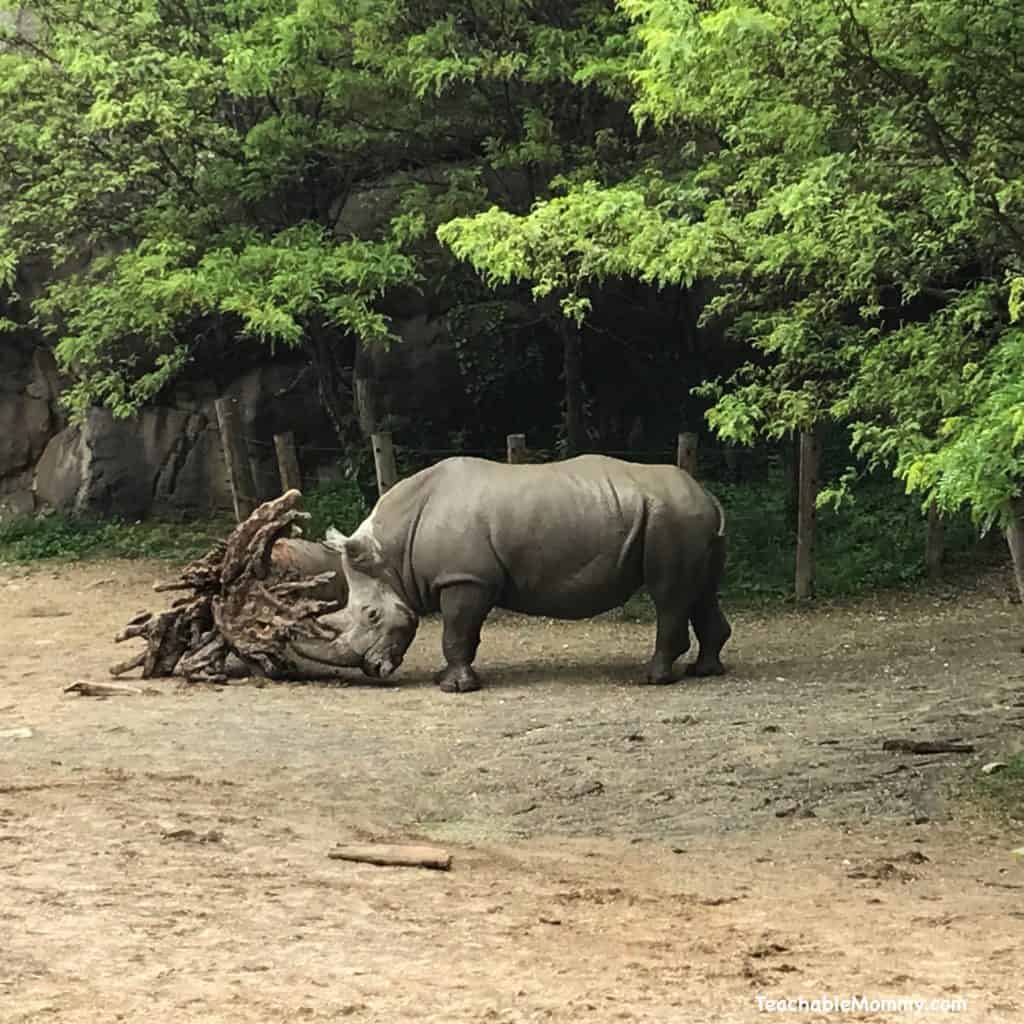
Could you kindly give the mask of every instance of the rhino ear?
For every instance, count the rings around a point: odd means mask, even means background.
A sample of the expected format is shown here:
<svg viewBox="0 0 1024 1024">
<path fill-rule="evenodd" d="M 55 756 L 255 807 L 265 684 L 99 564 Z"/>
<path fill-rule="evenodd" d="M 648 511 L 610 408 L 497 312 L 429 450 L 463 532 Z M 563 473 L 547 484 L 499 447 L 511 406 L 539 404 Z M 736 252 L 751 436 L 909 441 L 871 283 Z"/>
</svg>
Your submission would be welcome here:
<svg viewBox="0 0 1024 1024">
<path fill-rule="evenodd" d="M 340 531 L 333 527 L 327 527 L 324 544 L 335 551 L 340 552 L 344 550 L 349 538 Z"/>
<path fill-rule="evenodd" d="M 356 536 L 352 536 L 344 540 L 341 550 L 350 565 L 355 569 L 365 572 L 371 572 L 380 562 L 380 557 L 376 546 L 371 539 Z"/>
</svg>

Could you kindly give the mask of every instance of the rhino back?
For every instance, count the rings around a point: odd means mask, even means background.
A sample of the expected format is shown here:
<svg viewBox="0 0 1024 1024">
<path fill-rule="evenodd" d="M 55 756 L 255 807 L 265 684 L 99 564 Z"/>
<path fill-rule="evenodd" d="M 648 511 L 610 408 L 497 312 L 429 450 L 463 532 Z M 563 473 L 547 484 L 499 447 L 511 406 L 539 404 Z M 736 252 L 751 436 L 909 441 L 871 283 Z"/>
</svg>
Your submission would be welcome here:
<svg viewBox="0 0 1024 1024">
<path fill-rule="evenodd" d="M 512 466 L 475 458 L 450 458 L 402 482 L 384 496 L 374 513 L 375 531 L 385 545 L 390 563 L 400 570 L 408 592 L 425 611 L 437 609 L 439 590 L 452 583 L 471 582 L 488 587 L 499 607 L 562 618 L 585 618 L 621 604 L 644 583 L 645 546 L 653 530 L 671 545 L 706 545 L 719 528 L 719 513 L 713 500 L 691 477 L 674 467 L 632 464 L 602 456 L 587 455 L 556 463 Z"/>
</svg>

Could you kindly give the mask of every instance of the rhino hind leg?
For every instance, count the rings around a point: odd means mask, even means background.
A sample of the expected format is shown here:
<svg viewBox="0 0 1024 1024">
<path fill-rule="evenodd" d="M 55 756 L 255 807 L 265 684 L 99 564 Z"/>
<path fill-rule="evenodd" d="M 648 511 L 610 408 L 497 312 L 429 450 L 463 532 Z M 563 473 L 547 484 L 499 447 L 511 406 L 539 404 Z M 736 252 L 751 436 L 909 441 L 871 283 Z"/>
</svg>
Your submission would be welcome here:
<svg viewBox="0 0 1024 1024">
<path fill-rule="evenodd" d="M 686 667 L 686 676 L 699 676 L 724 675 L 725 669 L 720 658 L 720 652 L 731 635 L 731 627 L 719 605 L 717 593 L 713 592 L 702 597 L 691 610 L 691 619 L 699 644 L 699 650 L 697 660 Z"/>
<path fill-rule="evenodd" d="M 481 628 L 492 607 L 492 602 L 485 588 L 469 583 L 447 585 L 441 592 L 440 605 L 443 622 L 442 650 L 447 664 L 434 678 L 443 692 L 470 692 L 481 688 L 480 680 L 472 665 L 479 645 Z"/>
<path fill-rule="evenodd" d="M 731 627 L 719 604 L 718 593 L 726 562 L 726 543 L 724 537 L 720 536 L 713 541 L 710 556 L 705 587 L 690 611 L 690 619 L 699 643 L 698 659 L 686 667 L 686 675 L 699 677 L 724 674 L 725 669 L 720 659 L 721 650 L 731 635 Z"/>
<path fill-rule="evenodd" d="M 657 615 L 655 650 L 645 669 L 645 683 L 653 685 L 667 684 L 676 681 L 679 675 L 674 672 L 673 667 L 678 658 L 687 652 L 690 646 L 688 607 L 682 602 L 659 601 L 655 596 Z"/>
</svg>

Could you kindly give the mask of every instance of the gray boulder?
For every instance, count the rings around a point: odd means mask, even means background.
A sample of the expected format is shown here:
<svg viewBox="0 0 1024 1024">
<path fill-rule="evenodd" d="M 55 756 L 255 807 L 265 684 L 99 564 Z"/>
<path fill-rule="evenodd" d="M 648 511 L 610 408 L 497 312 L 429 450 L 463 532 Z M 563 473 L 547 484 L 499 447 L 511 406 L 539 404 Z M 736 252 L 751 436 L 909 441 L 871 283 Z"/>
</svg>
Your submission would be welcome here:
<svg viewBox="0 0 1024 1024">
<path fill-rule="evenodd" d="M 9 335 L 0 342 L 0 519 L 14 515 L 31 513 L 35 508 L 32 490 L 33 469 L 55 431 L 60 430 L 62 419 L 56 400 L 60 385 L 54 360 L 49 350 L 35 345 L 16 335 Z"/>
<path fill-rule="evenodd" d="M 169 514 L 209 513 L 230 504 L 218 438 L 206 415 L 165 408 L 146 409 L 131 420 L 118 420 L 106 409 L 91 409 L 82 425 L 69 426 L 52 437 L 35 468 L 34 490 L 38 503 L 70 513 L 139 519 L 155 512 Z"/>
</svg>

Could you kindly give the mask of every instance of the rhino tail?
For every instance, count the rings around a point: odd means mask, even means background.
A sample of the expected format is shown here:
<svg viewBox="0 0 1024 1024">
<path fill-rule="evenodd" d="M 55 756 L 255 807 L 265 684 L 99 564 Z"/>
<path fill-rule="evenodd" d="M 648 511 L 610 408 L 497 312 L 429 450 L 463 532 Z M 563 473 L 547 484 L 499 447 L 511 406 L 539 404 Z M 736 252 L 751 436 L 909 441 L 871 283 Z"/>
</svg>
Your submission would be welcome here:
<svg viewBox="0 0 1024 1024">
<path fill-rule="evenodd" d="M 718 513 L 718 528 L 715 534 L 711 537 L 709 547 L 709 559 L 707 567 L 708 573 L 706 585 L 709 592 L 717 593 L 724 575 L 727 559 L 727 543 L 725 535 L 726 525 L 726 517 L 724 509 L 720 501 L 713 495 L 707 492 Z"/>
<path fill-rule="evenodd" d="M 718 513 L 719 524 L 716 536 L 720 538 L 725 537 L 726 521 L 726 516 L 724 508 L 719 500 L 711 492 L 706 491 L 714 505 Z"/>
</svg>

